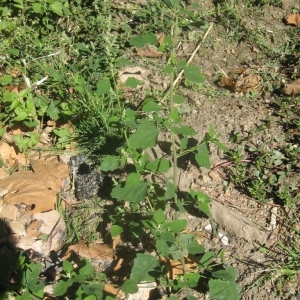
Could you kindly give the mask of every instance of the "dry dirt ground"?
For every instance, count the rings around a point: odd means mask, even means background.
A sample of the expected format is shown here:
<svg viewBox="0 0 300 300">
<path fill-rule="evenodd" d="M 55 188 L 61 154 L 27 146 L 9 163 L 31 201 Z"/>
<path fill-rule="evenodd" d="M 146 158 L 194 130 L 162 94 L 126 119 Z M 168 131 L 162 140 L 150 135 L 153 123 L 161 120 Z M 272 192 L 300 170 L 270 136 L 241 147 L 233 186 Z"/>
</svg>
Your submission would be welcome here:
<svg viewBox="0 0 300 300">
<path fill-rule="evenodd" d="M 184 119 L 185 123 L 192 126 L 197 132 L 196 140 L 200 141 L 211 125 L 220 136 L 221 141 L 232 150 L 237 146 L 230 139 L 234 133 L 244 134 L 256 129 L 267 120 L 271 120 L 271 125 L 266 132 L 253 134 L 253 142 L 257 143 L 271 137 L 279 137 L 283 134 L 275 116 L 273 103 L 277 100 L 274 87 L 280 87 L 280 78 L 285 76 L 280 70 L 280 66 L 270 66 L 266 57 L 248 41 L 230 42 L 231 30 L 220 26 L 214 24 L 213 28 L 193 59 L 191 64 L 199 67 L 206 77 L 206 82 L 200 87 L 185 88 L 181 83 L 178 89 L 178 93 L 183 95 L 187 101 L 184 108 L 186 112 Z M 242 299 L 298 299 L 297 283 L 290 283 L 282 292 L 283 296 L 278 298 L 275 293 L 276 288 L 270 280 L 260 287 L 254 287 L 254 283 L 267 267 L 270 259 L 258 250 L 264 244 L 271 246 L 278 240 L 283 240 L 278 224 L 274 229 L 270 228 L 272 211 L 277 211 L 277 221 L 283 213 L 280 208 L 271 202 L 263 205 L 252 199 L 239 190 L 232 184 L 227 185 L 228 181 L 224 168 L 216 168 L 212 170 L 199 169 L 191 165 L 186 165 L 180 170 L 179 181 L 180 190 L 185 191 L 192 187 L 204 192 L 212 198 L 211 212 L 218 226 L 218 234 L 213 238 L 203 238 L 203 242 L 207 249 L 224 250 L 223 260 L 228 262 L 238 270 L 238 282 L 245 292 Z M 294 5 L 295 1 L 284 1 L 283 8 L 266 5 L 261 8 L 245 11 L 243 18 L 243 26 L 250 31 L 260 28 L 266 35 L 265 43 L 270 47 L 278 47 L 284 43 L 283 32 L 287 29 L 282 20 Z M 231 93 L 223 88 L 218 79 L 223 72 L 228 73 L 241 68 L 250 69 L 261 77 L 260 85 L 251 93 Z M 160 72 L 160 62 L 154 59 L 150 60 L 141 59 L 137 63 L 140 67 L 148 70 L 148 83 L 151 90 L 164 90 L 167 84 L 164 77 Z M 190 231 L 206 232 L 204 227 L 209 224 L 209 220 L 187 215 Z M 178 53 L 179 58 L 187 60 L 197 46 L 197 42 L 193 43 L 183 41 Z M 211 159 L 212 166 L 216 166 L 226 160 L 224 153 L 212 148 Z M 202 11 L 211 11 L 215 9 L 214 0 L 198 1 Z M 224 245 L 220 233 L 228 238 L 228 245 Z M 243 6 L 234 8 L 243 14 Z M 273 79 L 263 75 L 274 73 Z M 228 28 L 232 25 L 228 19 Z M 231 28 L 234 35 L 238 33 Z"/>
</svg>

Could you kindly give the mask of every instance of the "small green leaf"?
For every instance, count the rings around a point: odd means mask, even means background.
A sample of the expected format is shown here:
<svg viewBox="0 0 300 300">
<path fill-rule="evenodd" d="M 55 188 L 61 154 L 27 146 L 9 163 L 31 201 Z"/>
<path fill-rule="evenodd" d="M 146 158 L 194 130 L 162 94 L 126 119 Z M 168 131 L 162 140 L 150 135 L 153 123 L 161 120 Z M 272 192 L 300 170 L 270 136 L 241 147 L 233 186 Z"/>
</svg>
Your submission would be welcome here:
<svg viewBox="0 0 300 300">
<path fill-rule="evenodd" d="M 123 228 L 120 226 L 116 225 L 112 225 L 111 230 L 111 235 L 113 238 L 120 235 L 123 231 Z"/>
<path fill-rule="evenodd" d="M 179 233 L 183 231 L 187 225 L 187 221 L 186 219 L 183 219 L 179 220 L 173 220 L 170 224 L 170 230 L 175 233 Z"/>
<path fill-rule="evenodd" d="M 145 149 L 149 147 L 153 147 L 156 145 L 157 137 L 159 132 L 156 126 L 151 122 L 147 120 L 143 120 L 136 130 L 129 138 L 129 143 L 131 147 L 135 149 L 140 148 Z"/>
<path fill-rule="evenodd" d="M 131 46 L 135 46 L 138 48 L 140 48 L 144 46 L 149 44 L 156 45 L 158 44 L 156 36 L 154 33 L 149 33 L 151 34 L 145 34 L 137 36 L 132 37 L 129 42 Z"/>
<path fill-rule="evenodd" d="M 96 90 L 97 96 L 103 95 L 109 92 L 111 87 L 111 84 L 109 78 L 103 78 L 105 79 L 100 79 L 97 84 L 97 92 Z"/>
<path fill-rule="evenodd" d="M 139 80 L 134 77 L 130 77 L 125 81 L 124 85 L 128 87 L 135 88 L 140 85 L 143 85 L 144 82 Z"/>
<path fill-rule="evenodd" d="M 1 127 L 0 128 L 0 136 L 1 138 L 6 131 L 5 128 Z"/>
<path fill-rule="evenodd" d="M 79 273 L 80 275 L 89 276 L 93 275 L 95 272 L 95 270 L 91 263 L 85 258 L 82 259 L 83 264 L 79 270 Z"/>
<path fill-rule="evenodd" d="M 153 219 L 157 224 L 161 224 L 165 222 L 166 221 L 165 216 L 163 210 L 159 208 L 155 213 L 153 217 Z"/>
<path fill-rule="evenodd" d="M 73 265 L 67 260 L 64 260 L 63 263 L 63 269 L 66 273 L 70 273 L 73 269 Z"/>
<path fill-rule="evenodd" d="M 209 297 L 216 300 L 236 300 L 240 299 L 240 289 L 238 285 L 234 282 L 229 281 L 225 281 L 218 279 L 213 279 L 209 280 Z"/>
<path fill-rule="evenodd" d="M 161 110 L 161 107 L 154 101 L 148 101 L 143 105 L 142 110 L 145 112 L 157 112 Z"/>
<path fill-rule="evenodd" d="M 32 8 L 35 13 L 39 13 L 43 12 L 42 9 L 42 4 L 38 3 L 33 3 L 32 6 Z"/>
<path fill-rule="evenodd" d="M 8 84 L 12 83 L 13 79 L 12 76 L 8 75 L 3 75 L 5 76 L 0 77 L 0 84 L 4 86 L 4 85 L 8 85 Z"/>
<path fill-rule="evenodd" d="M 55 296 L 61 296 L 65 295 L 69 287 L 73 285 L 73 281 L 70 279 L 69 279 L 66 281 L 60 280 L 55 287 L 54 292 Z"/>
<path fill-rule="evenodd" d="M 113 171 L 117 169 L 118 169 L 119 163 L 118 159 L 114 156 L 108 155 L 103 160 L 100 166 L 100 169 L 105 172 L 109 171 Z"/>
<path fill-rule="evenodd" d="M 171 199 L 174 198 L 177 188 L 176 187 L 174 184 L 168 181 L 166 183 L 167 191 L 165 193 L 165 197 L 166 201 L 167 199 Z"/>
<path fill-rule="evenodd" d="M 159 255 L 168 257 L 169 253 L 170 253 L 170 249 L 167 243 L 166 242 L 166 241 L 159 239 L 160 240 L 156 240 L 156 249 Z"/>
<path fill-rule="evenodd" d="M 174 67 L 170 66 L 172 65 L 167 65 L 163 70 L 163 72 L 167 73 L 165 74 L 170 74 L 174 71 Z"/>
<path fill-rule="evenodd" d="M 184 136 L 192 136 L 196 134 L 196 131 L 192 128 L 186 125 L 184 125 L 180 127 L 174 127 L 172 128 L 172 132 L 176 134 L 180 134 Z"/>
<path fill-rule="evenodd" d="M 130 279 L 131 279 L 138 283 L 142 281 L 154 282 L 152 281 L 156 280 L 154 279 L 150 272 L 155 270 L 155 268 L 159 267 L 159 263 L 158 259 L 157 259 L 151 255 L 147 254 L 138 253 L 135 259 L 134 260 L 134 264 L 131 272 Z"/>
<path fill-rule="evenodd" d="M 184 102 L 184 98 L 182 96 L 178 95 L 174 95 L 173 98 L 174 103 L 178 104 L 182 104 Z"/>
<path fill-rule="evenodd" d="M 63 11 L 62 13 L 63 6 L 62 2 L 56 1 L 55 1 L 50 5 L 50 9 L 53 10 L 51 11 L 60 16 L 63 16 Z"/>
<path fill-rule="evenodd" d="M 184 68 L 184 72 L 185 78 L 189 81 L 193 83 L 195 83 L 199 84 L 204 82 L 205 80 L 204 76 L 200 75 L 199 72 L 199 68 L 196 66 L 187 66 L 185 67 Z"/>
<path fill-rule="evenodd" d="M 237 273 L 235 268 L 230 266 L 224 270 L 220 270 L 212 273 L 212 275 L 214 278 L 221 279 L 227 281 L 231 281 L 235 282 L 235 281 L 237 277 Z"/>
<path fill-rule="evenodd" d="M 215 254 L 213 251 L 207 251 L 202 257 L 199 263 L 199 264 L 205 268 L 210 265 L 212 259 L 214 258 Z"/>
<path fill-rule="evenodd" d="M 208 148 L 206 143 L 201 143 L 197 148 L 197 152 L 198 152 L 195 156 L 195 158 L 197 162 L 200 166 L 206 167 L 208 170 L 211 167 L 209 157 L 209 153 Z"/>
<path fill-rule="evenodd" d="M 49 235 L 47 234 L 40 234 L 39 236 L 38 234 L 38 239 L 42 240 L 43 242 L 47 242 L 49 238 Z"/>
<path fill-rule="evenodd" d="M 131 279 L 128 280 L 123 283 L 121 290 L 125 293 L 132 294 L 134 294 L 138 292 L 138 287 L 137 282 Z"/>
<path fill-rule="evenodd" d="M 144 200 L 147 190 L 147 184 L 144 182 L 139 182 L 139 183 L 132 187 L 127 188 L 125 187 L 122 188 L 120 185 L 114 187 L 111 193 L 111 196 L 119 201 L 123 201 L 123 200 L 131 202 L 136 204 Z"/>
</svg>

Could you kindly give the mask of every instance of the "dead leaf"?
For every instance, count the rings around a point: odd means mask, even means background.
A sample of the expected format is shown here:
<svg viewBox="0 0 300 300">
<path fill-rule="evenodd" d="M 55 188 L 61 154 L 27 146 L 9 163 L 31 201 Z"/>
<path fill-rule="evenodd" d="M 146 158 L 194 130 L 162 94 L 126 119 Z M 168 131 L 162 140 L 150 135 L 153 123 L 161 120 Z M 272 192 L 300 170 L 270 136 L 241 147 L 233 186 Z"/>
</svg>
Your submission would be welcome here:
<svg viewBox="0 0 300 300">
<path fill-rule="evenodd" d="M 7 204 L 12 204 L 23 203 L 30 206 L 32 210 L 29 212 L 34 213 L 45 212 L 54 209 L 57 198 L 56 196 L 60 189 L 60 185 L 63 178 L 68 176 L 69 172 L 68 166 L 61 162 L 54 164 L 46 164 L 46 161 L 38 160 L 31 163 L 35 172 L 27 171 L 23 171 L 17 172 L 10 176 L 0 181 L 0 187 L 8 188 L 8 193 L 4 197 L 4 202 Z"/>
<path fill-rule="evenodd" d="M 288 25 L 292 25 L 299 26 L 300 24 L 300 14 L 288 14 L 285 19 L 286 19 L 286 21 Z"/>
<path fill-rule="evenodd" d="M 293 82 L 289 84 L 286 84 L 282 90 L 283 93 L 287 95 L 295 95 L 300 94 L 300 79 L 298 79 Z"/>
<path fill-rule="evenodd" d="M 250 68 L 249 68 L 245 70 L 241 69 L 238 71 L 235 70 L 230 72 L 228 76 L 224 76 L 221 80 L 221 85 L 229 89 L 233 92 L 240 92 L 244 93 L 248 91 L 252 90 L 258 87 L 260 82 L 260 78 L 258 75 L 254 74 Z"/>
<path fill-rule="evenodd" d="M 28 226 L 26 230 L 26 235 L 29 237 L 36 238 L 42 233 L 39 230 L 41 226 L 41 222 L 38 220 L 36 219 L 32 221 Z"/>
<path fill-rule="evenodd" d="M 110 284 L 105 284 L 103 288 L 104 291 L 114 296 L 117 296 L 118 292 L 118 291 L 115 287 Z"/>
<path fill-rule="evenodd" d="M 161 34 L 158 38 L 158 40 L 157 38 L 159 46 L 161 46 L 163 44 L 165 36 L 165 34 Z"/>
<path fill-rule="evenodd" d="M 27 160 L 24 153 L 17 152 L 15 147 L 8 143 L 4 140 L 1 140 L 0 143 L 0 150 L 1 158 L 5 165 L 7 165 L 8 168 L 12 168 L 16 166 L 17 165 L 25 165 Z M 4 134 L 4 138 L 9 137 L 11 136 L 8 134 Z"/>
<path fill-rule="evenodd" d="M 162 56 L 163 54 L 163 52 L 161 52 L 157 51 L 157 47 L 153 45 L 145 45 L 147 46 L 143 46 L 143 47 L 136 50 L 137 51 L 137 55 L 144 57 L 153 58 L 157 58 Z"/>
<path fill-rule="evenodd" d="M 73 252 L 77 253 L 79 256 L 84 257 L 90 260 L 100 259 L 103 260 L 107 261 L 111 263 L 112 262 L 114 258 L 113 249 L 104 244 L 96 243 L 92 243 L 87 246 L 84 241 L 80 241 L 79 243 L 74 245 L 70 245 L 67 250 L 64 257 L 62 259 L 64 260 L 69 258 Z"/>
<path fill-rule="evenodd" d="M 172 260 L 168 258 L 164 257 L 161 258 L 161 262 L 166 268 L 168 273 L 168 277 L 171 279 L 175 279 L 178 275 L 183 275 L 184 273 L 181 261 L 177 260 Z M 192 256 L 189 256 L 184 258 L 185 264 L 185 268 L 186 272 L 192 273 L 197 271 L 197 268 L 199 260 Z"/>
</svg>

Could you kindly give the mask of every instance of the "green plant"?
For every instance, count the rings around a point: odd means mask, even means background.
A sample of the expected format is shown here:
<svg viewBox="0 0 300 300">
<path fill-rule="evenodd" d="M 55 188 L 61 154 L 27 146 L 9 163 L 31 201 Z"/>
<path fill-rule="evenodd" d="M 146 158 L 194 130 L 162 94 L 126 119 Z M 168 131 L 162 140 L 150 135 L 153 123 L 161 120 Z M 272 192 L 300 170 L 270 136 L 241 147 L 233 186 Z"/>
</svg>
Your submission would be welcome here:
<svg viewBox="0 0 300 300">
<path fill-rule="evenodd" d="M 15 299 L 32 299 L 31 296 L 39 298 L 42 298 L 44 294 L 44 287 L 45 285 L 39 276 L 40 274 L 41 264 L 32 262 L 29 262 L 28 258 L 23 252 L 19 251 L 16 252 L 12 251 L 6 251 L 0 253 L 0 262 L 1 266 L 0 271 L 0 292 L 3 299 L 11 299 L 14 295 Z"/>
<path fill-rule="evenodd" d="M 182 289 L 198 287 L 202 277 L 199 272 L 205 270 L 210 272 L 212 277 L 209 282 L 210 292 L 214 298 L 218 299 L 220 291 L 230 290 L 230 299 L 238 299 L 239 289 L 235 282 L 236 276 L 233 267 L 223 271 L 214 271 L 210 265 L 213 255 L 197 243 L 194 235 L 183 232 L 187 225 L 187 220 L 180 217 L 185 212 L 187 207 L 195 206 L 210 217 L 209 208 L 210 199 L 203 192 L 191 190 L 183 197 L 178 188 L 178 159 L 189 160 L 202 167 L 210 168 L 209 153 L 210 144 L 214 144 L 223 150 L 227 149 L 220 141 L 212 126 L 201 142 L 194 146 L 190 147 L 190 138 L 196 134 L 194 129 L 182 123 L 182 118 L 179 107 L 184 101 L 183 97 L 175 93 L 174 76 L 183 69 L 185 80 L 193 84 L 201 84 L 204 80 L 197 67 L 176 61 L 174 49 L 170 51 L 170 63 L 163 69 L 170 77 L 169 102 L 163 103 L 152 97 L 145 98 L 140 111 L 135 111 L 129 108 L 125 109 L 122 118 L 117 115 L 114 119 L 122 125 L 126 144 L 118 149 L 119 155 L 107 155 L 103 159 L 100 167 L 102 171 L 114 171 L 120 168 L 131 170 L 124 181 L 115 185 L 110 195 L 118 201 L 114 213 L 110 213 L 112 224 L 111 233 L 113 237 L 121 234 L 129 239 L 145 242 L 150 240 L 157 254 L 156 258 L 147 254 L 138 254 L 135 259 L 130 278 L 122 285 L 122 290 L 127 293 L 135 293 L 138 289 L 138 283 L 144 281 L 159 281 L 164 288 L 169 287 L 173 293 Z M 159 263 L 163 260 L 178 260 L 182 270 L 183 275 L 171 280 L 167 278 L 167 270 Z M 155 152 L 158 147 L 158 137 L 162 134 L 167 137 L 170 144 L 170 155 L 165 155 L 152 157 L 151 152 Z M 178 15 L 180 8 L 178 1 L 169 1 L 168 6 L 175 14 L 173 44 L 175 46 L 178 36 Z M 186 270 L 186 259 L 192 255 L 198 255 L 196 271 L 192 272 Z M 134 37 L 134 45 L 141 47 L 146 43 L 144 35 Z M 167 218 L 167 213 L 174 211 L 174 216 Z"/>
<path fill-rule="evenodd" d="M 80 262 L 78 267 L 74 267 L 74 265 L 67 260 L 64 261 L 62 266 L 63 270 L 60 275 L 61 275 L 60 279 L 55 287 L 54 292 L 55 296 L 62 296 L 67 295 L 75 299 L 95 299 L 99 300 L 103 299 L 103 292 L 104 282 L 106 278 L 103 273 L 96 273 L 94 268 L 88 260 L 84 258 Z"/>
</svg>

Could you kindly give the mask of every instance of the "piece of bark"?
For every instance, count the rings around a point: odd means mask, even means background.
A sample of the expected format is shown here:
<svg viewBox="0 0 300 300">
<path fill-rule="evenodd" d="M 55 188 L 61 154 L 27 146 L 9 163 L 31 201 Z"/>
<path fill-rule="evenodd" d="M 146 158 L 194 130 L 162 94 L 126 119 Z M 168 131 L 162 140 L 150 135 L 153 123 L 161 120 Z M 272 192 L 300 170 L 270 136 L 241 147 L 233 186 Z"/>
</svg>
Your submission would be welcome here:
<svg viewBox="0 0 300 300">
<path fill-rule="evenodd" d="M 244 239 L 250 243 L 257 242 L 262 245 L 266 243 L 268 237 L 267 233 L 264 232 L 253 223 L 253 222 L 237 211 L 230 209 L 218 202 L 213 200 L 210 204 L 210 211 L 213 218 L 215 222 L 222 226 L 228 232 L 234 235 L 239 238 Z"/>
</svg>

